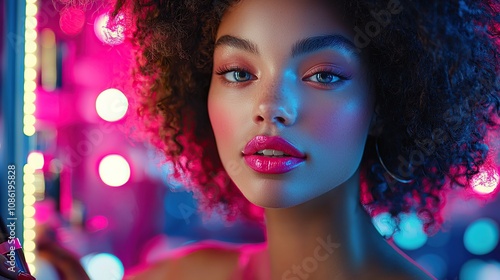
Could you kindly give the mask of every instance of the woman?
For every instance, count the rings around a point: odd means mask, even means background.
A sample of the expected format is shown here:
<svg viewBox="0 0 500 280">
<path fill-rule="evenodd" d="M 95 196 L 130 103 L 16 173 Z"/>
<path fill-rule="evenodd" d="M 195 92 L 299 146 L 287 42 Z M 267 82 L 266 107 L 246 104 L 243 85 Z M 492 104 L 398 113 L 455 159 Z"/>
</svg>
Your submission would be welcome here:
<svg viewBox="0 0 500 280">
<path fill-rule="evenodd" d="M 432 3 L 413 1 L 245 0 L 237 1 L 134 1 L 118 0 L 115 13 L 126 12 L 134 25 L 131 37 L 137 51 L 137 63 L 134 74 L 136 112 L 145 136 L 160 148 L 174 165 L 175 176 L 194 192 L 202 210 L 215 210 L 231 219 L 240 216 L 255 219 L 265 218 L 267 243 L 262 247 L 246 246 L 235 248 L 195 245 L 175 253 L 168 260 L 131 275 L 132 279 L 434 279 L 380 236 L 370 221 L 370 216 L 388 210 L 396 220 L 400 213 L 417 212 L 424 222 L 427 232 L 434 232 L 439 225 L 439 211 L 446 188 L 466 185 L 487 160 L 486 129 L 494 125 L 499 113 L 498 49 L 494 40 L 494 28 L 499 22 L 494 2 L 458 1 Z"/>
</svg>

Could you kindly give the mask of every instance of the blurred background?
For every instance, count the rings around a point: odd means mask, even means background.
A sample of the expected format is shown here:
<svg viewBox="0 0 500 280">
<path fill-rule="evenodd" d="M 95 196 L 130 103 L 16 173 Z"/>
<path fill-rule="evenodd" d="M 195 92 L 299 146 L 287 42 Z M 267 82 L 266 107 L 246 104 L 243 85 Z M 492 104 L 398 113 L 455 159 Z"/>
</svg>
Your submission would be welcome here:
<svg viewBox="0 0 500 280">
<path fill-rule="evenodd" d="M 128 102 L 121 84 L 127 73 L 131 57 L 130 47 L 123 40 L 123 16 L 118 16 L 115 29 L 107 29 L 109 6 L 107 1 L 94 1 L 92 5 L 66 6 L 68 0 L 0 0 L 1 105 L 0 124 L 0 183 L 7 182 L 8 170 L 15 170 L 16 203 L 14 208 L 8 205 L 7 189 L 3 183 L 0 192 L 0 215 L 6 218 L 12 210 L 17 218 L 16 234 L 22 241 L 32 272 L 40 279 L 59 279 L 59 274 L 72 264 L 61 260 L 61 256 L 81 264 L 91 279 L 121 279 L 125 270 L 161 259 L 172 249 L 202 240 L 213 239 L 234 243 L 257 243 L 265 241 L 263 229 L 259 225 L 243 220 L 228 225 L 216 216 L 204 221 L 196 209 L 196 201 L 180 186 L 165 179 L 170 169 L 157 152 L 146 144 L 133 141 L 126 133 L 124 117 L 128 109 Z M 423 232 L 421 223 L 413 214 L 403 217 L 400 231 L 395 237 L 396 244 L 439 279 L 500 279 L 500 249 L 499 242 L 500 201 L 497 197 L 499 182 L 498 168 L 500 159 L 495 147 L 499 147 L 499 137 L 492 132 L 490 143 L 493 151 L 491 162 L 477 177 L 472 190 L 451 192 L 444 212 L 446 221 L 441 231 L 430 237 Z M 374 218 L 374 224 L 382 234 L 392 228 L 387 215 L 382 214 Z"/>
</svg>

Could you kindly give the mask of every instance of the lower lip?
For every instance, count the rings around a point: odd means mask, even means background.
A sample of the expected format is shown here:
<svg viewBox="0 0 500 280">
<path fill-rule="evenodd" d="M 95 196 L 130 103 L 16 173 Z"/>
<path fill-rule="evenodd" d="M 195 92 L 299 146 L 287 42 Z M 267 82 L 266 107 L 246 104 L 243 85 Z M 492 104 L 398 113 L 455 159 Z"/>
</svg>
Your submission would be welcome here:
<svg viewBox="0 0 500 280">
<path fill-rule="evenodd" d="M 294 169 L 306 160 L 302 158 L 290 157 L 272 157 L 256 155 L 249 155 L 247 156 L 243 156 L 248 166 L 257 172 L 267 174 L 280 174 L 288 172 Z"/>
</svg>

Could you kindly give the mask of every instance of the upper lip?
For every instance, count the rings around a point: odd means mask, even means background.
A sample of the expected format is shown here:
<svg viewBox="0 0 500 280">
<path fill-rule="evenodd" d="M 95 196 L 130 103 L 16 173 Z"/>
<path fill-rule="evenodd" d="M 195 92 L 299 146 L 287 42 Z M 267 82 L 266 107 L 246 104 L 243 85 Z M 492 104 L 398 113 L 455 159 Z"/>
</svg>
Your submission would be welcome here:
<svg viewBox="0 0 500 280">
<path fill-rule="evenodd" d="M 246 145 L 243 151 L 243 155 L 252 155 L 260 151 L 265 149 L 269 149 L 278 150 L 283 152 L 287 155 L 293 157 L 301 158 L 305 158 L 305 154 L 301 152 L 289 142 L 283 138 L 279 136 L 270 136 L 258 135 L 251 139 Z"/>
</svg>

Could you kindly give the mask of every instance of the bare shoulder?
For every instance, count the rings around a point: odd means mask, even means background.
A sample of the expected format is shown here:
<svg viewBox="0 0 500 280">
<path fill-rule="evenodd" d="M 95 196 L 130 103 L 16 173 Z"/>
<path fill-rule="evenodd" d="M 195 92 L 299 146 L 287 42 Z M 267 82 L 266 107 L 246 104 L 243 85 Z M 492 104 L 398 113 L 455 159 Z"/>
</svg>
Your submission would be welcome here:
<svg viewBox="0 0 500 280">
<path fill-rule="evenodd" d="M 128 272 L 124 279 L 129 280 L 139 280 L 143 279 L 154 280 L 172 279 L 183 280 L 213 279 L 222 280 L 226 279 L 231 280 L 236 279 L 240 279 L 243 268 L 241 266 L 250 255 L 259 250 L 257 246 L 241 245 L 236 245 L 214 241 L 205 241 L 174 250 L 163 260 L 153 264 L 138 268 Z"/>
</svg>

